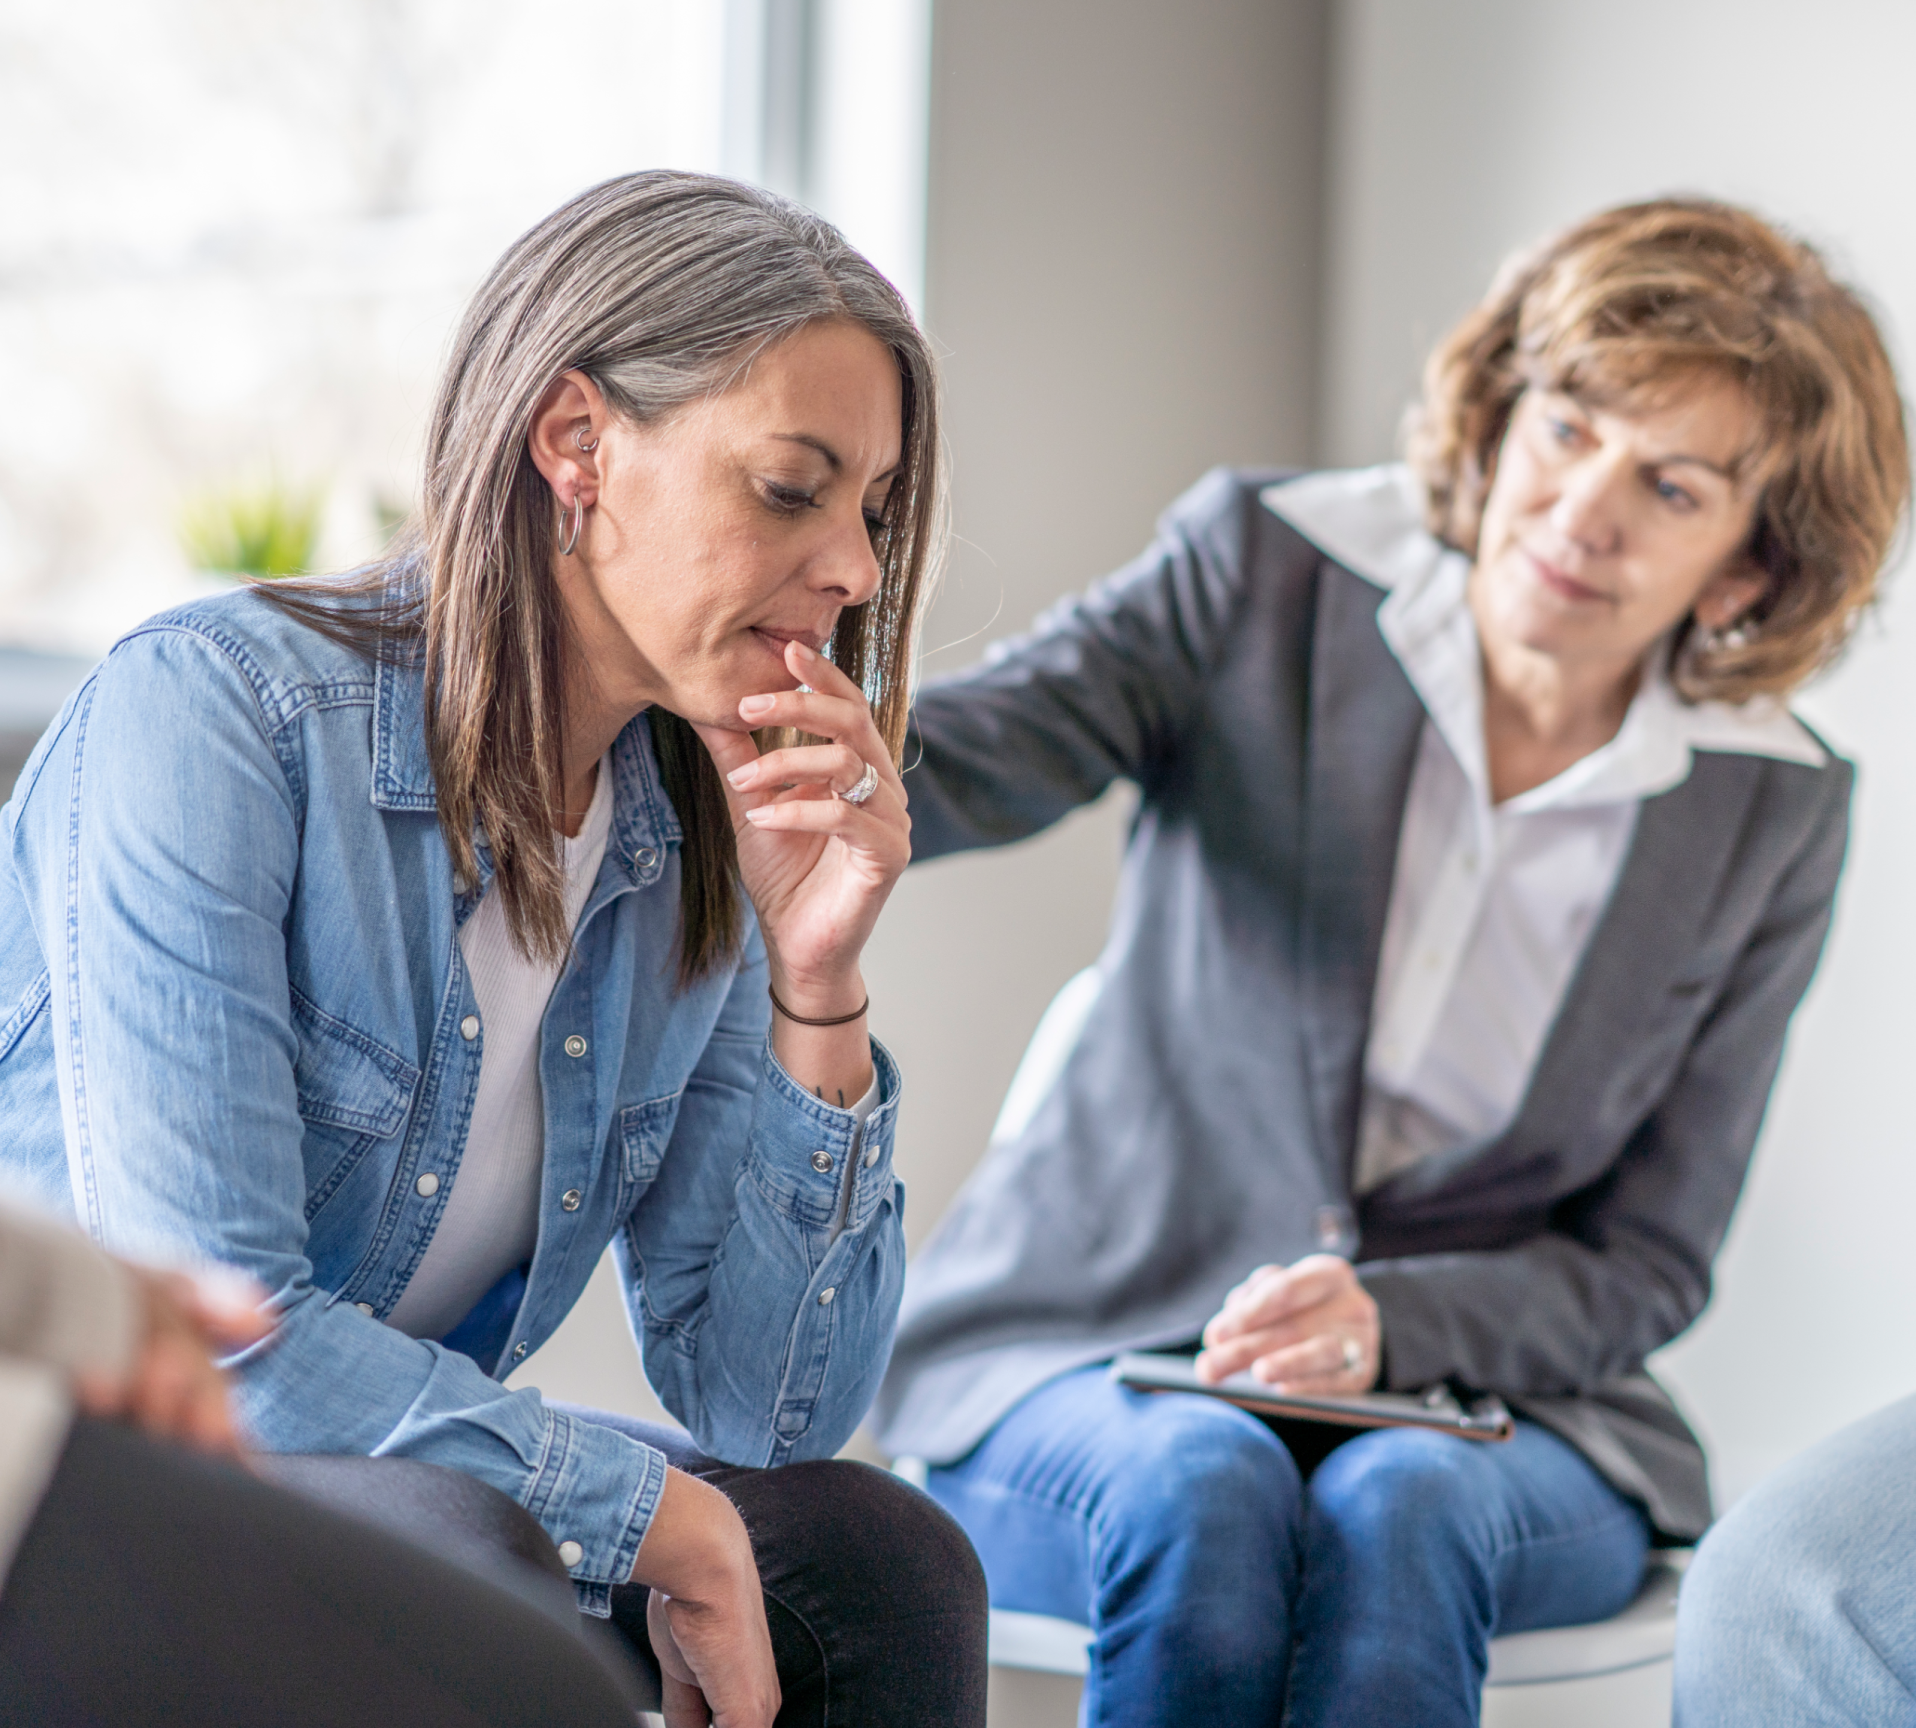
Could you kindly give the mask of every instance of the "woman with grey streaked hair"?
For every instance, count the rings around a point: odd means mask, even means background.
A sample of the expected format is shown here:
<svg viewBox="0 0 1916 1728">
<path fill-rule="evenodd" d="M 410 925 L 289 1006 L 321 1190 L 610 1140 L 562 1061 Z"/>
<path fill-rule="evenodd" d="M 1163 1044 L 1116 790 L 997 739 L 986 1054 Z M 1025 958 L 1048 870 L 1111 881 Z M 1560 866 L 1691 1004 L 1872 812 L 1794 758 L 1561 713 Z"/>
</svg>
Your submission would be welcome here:
<svg viewBox="0 0 1916 1728">
<path fill-rule="evenodd" d="M 877 1472 L 830 1461 L 868 1405 L 887 1356 L 905 1258 L 891 1154 L 900 1078 L 868 1030 L 859 955 L 910 848 L 898 761 L 914 632 L 941 531 L 937 376 L 899 294 L 827 224 L 773 195 L 707 176 L 648 172 L 605 183 L 568 203 L 513 245 L 471 302 L 432 413 L 418 526 L 392 554 L 356 577 L 258 588 L 165 613 L 124 638 L 69 703 L 29 762 L 7 815 L 15 850 L 0 879 L 0 1164 L 115 1248 L 237 1265 L 270 1292 L 274 1337 L 233 1359 L 237 1412 L 279 1476 L 419 1534 L 435 1526 L 437 1467 L 483 1481 L 535 1515 L 545 1535 L 500 1565 L 545 1564 L 655 1665 L 671 1722 L 982 1722 L 983 1580 L 962 1534 L 930 1503 Z M 687 1433 L 555 1403 L 501 1383 L 560 1325 L 610 1243 L 651 1382 Z"/>
</svg>

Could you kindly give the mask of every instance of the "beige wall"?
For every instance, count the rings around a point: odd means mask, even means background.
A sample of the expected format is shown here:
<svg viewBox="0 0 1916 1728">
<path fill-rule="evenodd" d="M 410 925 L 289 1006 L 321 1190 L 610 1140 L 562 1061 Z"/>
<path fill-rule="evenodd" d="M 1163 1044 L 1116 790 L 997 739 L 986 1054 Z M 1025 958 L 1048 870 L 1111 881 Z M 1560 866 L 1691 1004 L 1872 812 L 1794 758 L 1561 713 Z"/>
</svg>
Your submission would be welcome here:
<svg viewBox="0 0 1916 1728">
<path fill-rule="evenodd" d="M 1321 7 L 1310 0 L 1051 0 L 941 0 L 934 13 L 926 319 L 946 358 L 957 537 L 946 587 L 926 631 L 928 675 L 967 665 L 985 644 L 1142 549 L 1158 511 L 1214 463 L 1300 461 L 1309 454 L 1320 171 Z M 1122 838 L 1123 795 L 1038 840 L 999 853 L 939 862 L 908 874 L 874 943 L 870 966 L 877 1032 L 897 1050 L 909 1079 L 898 1163 L 910 1188 L 908 1228 L 918 1242 L 978 1156 L 1017 1057 L 1051 993 L 1099 950 Z"/>
<path fill-rule="evenodd" d="M 1688 189 L 1750 202 L 1819 242 L 1875 298 L 1899 355 L 1916 333 L 1916 224 L 1910 221 L 1910 188 L 1916 184 L 1916 113 L 1907 86 L 1916 58 L 1916 8 L 1886 0 L 1682 0 L 1612 0 L 1602 8 L 1563 0 L 1337 0 L 1322 416 L 1325 454 L 1346 463 L 1386 456 L 1424 348 L 1472 300 L 1505 251 L 1611 201 Z M 1833 1427 L 1916 1386 L 1915 1137 L 1908 1095 L 1916 909 L 1908 887 L 1916 814 L 1916 623 L 1906 572 L 1842 669 L 1808 695 L 1804 711 L 1861 767 L 1851 857 L 1832 946 L 1797 1024 L 1750 1186 L 1720 1264 L 1715 1306 L 1666 1357 L 1665 1370 L 1713 1444 L 1720 1489 L 1733 1496 L 1764 1470 Z"/>
</svg>

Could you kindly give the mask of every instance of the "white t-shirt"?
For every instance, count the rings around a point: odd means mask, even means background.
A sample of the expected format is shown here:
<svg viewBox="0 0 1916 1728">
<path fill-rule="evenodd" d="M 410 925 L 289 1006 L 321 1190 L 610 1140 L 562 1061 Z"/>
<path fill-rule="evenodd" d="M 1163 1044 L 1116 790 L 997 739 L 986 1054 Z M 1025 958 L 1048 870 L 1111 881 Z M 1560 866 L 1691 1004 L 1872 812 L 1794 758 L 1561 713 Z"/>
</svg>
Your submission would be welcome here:
<svg viewBox="0 0 1916 1728">
<path fill-rule="evenodd" d="M 543 1095 L 539 1072 L 540 1026 L 563 963 L 529 960 L 512 941 L 500 895 L 490 888 L 459 929 L 458 942 L 473 987 L 484 1044 L 465 1150 L 430 1245 L 387 1322 L 414 1337 L 437 1338 L 451 1330 L 507 1271 L 530 1260 L 536 1244 L 544 1150 Z M 562 838 L 566 921 L 574 929 L 597 880 L 611 828 L 613 771 L 609 755 L 599 763 L 593 796 L 576 838 Z"/>
</svg>

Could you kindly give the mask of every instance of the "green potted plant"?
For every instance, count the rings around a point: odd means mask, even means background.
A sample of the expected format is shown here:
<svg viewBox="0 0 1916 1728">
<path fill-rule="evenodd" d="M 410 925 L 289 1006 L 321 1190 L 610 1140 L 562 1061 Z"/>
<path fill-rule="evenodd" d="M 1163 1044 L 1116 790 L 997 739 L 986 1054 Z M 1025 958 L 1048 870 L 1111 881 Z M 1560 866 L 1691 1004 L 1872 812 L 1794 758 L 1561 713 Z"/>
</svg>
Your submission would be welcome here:
<svg viewBox="0 0 1916 1728">
<path fill-rule="evenodd" d="M 231 576 L 272 579 L 306 573 L 311 567 L 319 533 L 324 496 L 319 488 L 294 488 L 274 478 L 258 485 L 202 494 L 182 511 L 178 527 L 182 548 L 197 569 Z"/>
</svg>

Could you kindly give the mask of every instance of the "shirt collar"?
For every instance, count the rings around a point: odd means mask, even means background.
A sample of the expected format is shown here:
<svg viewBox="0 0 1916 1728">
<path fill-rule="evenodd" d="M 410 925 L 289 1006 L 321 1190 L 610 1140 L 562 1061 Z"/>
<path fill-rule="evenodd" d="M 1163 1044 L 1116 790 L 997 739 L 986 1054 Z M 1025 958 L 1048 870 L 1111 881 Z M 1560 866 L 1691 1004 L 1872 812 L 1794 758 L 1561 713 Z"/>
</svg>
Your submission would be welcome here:
<svg viewBox="0 0 1916 1728">
<path fill-rule="evenodd" d="M 1425 527 L 1422 489 L 1406 465 L 1392 464 L 1367 469 L 1314 473 L 1264 489 L 1263 503 L 1344 567 L 1387 592 L 1377 624 L 1446 744 L 1475 787 L 1488 787 L 1482 740 L 1482 672 L 1475 628 L 1465 597 L 1469 560 L 1437 540 Z M 1669 680 L 1665 649 L 1653 649 L 1640 687 L 1615 738 L 1556 777 L 1504 806 L 1516 811 L 1601 804 L 1653 796 L 1686 780 L 1695 751 L 1753 754 L 1819 767 L 1828 759 L 1821 745 L 1780 701 L 1758 697 L 1741 704 L 1684 701 Z"/>
<path fill-rule="evenodd" d="M 423 654 L 382 655 L 375 668 L 371 802 L 380 809 L 436 812 L 436 787 L 426 746 Z M 643 712 L 625 726 L 611 749 L 613 811 L 610 844 L 635 882 L 650 882 L 660 873 L 663 849 L 682 841 L 682 829 L 659 774 L 649 719 Z M 481 871 L 490 876 L 490 861 L 482 846 Z"/>
</svg>

